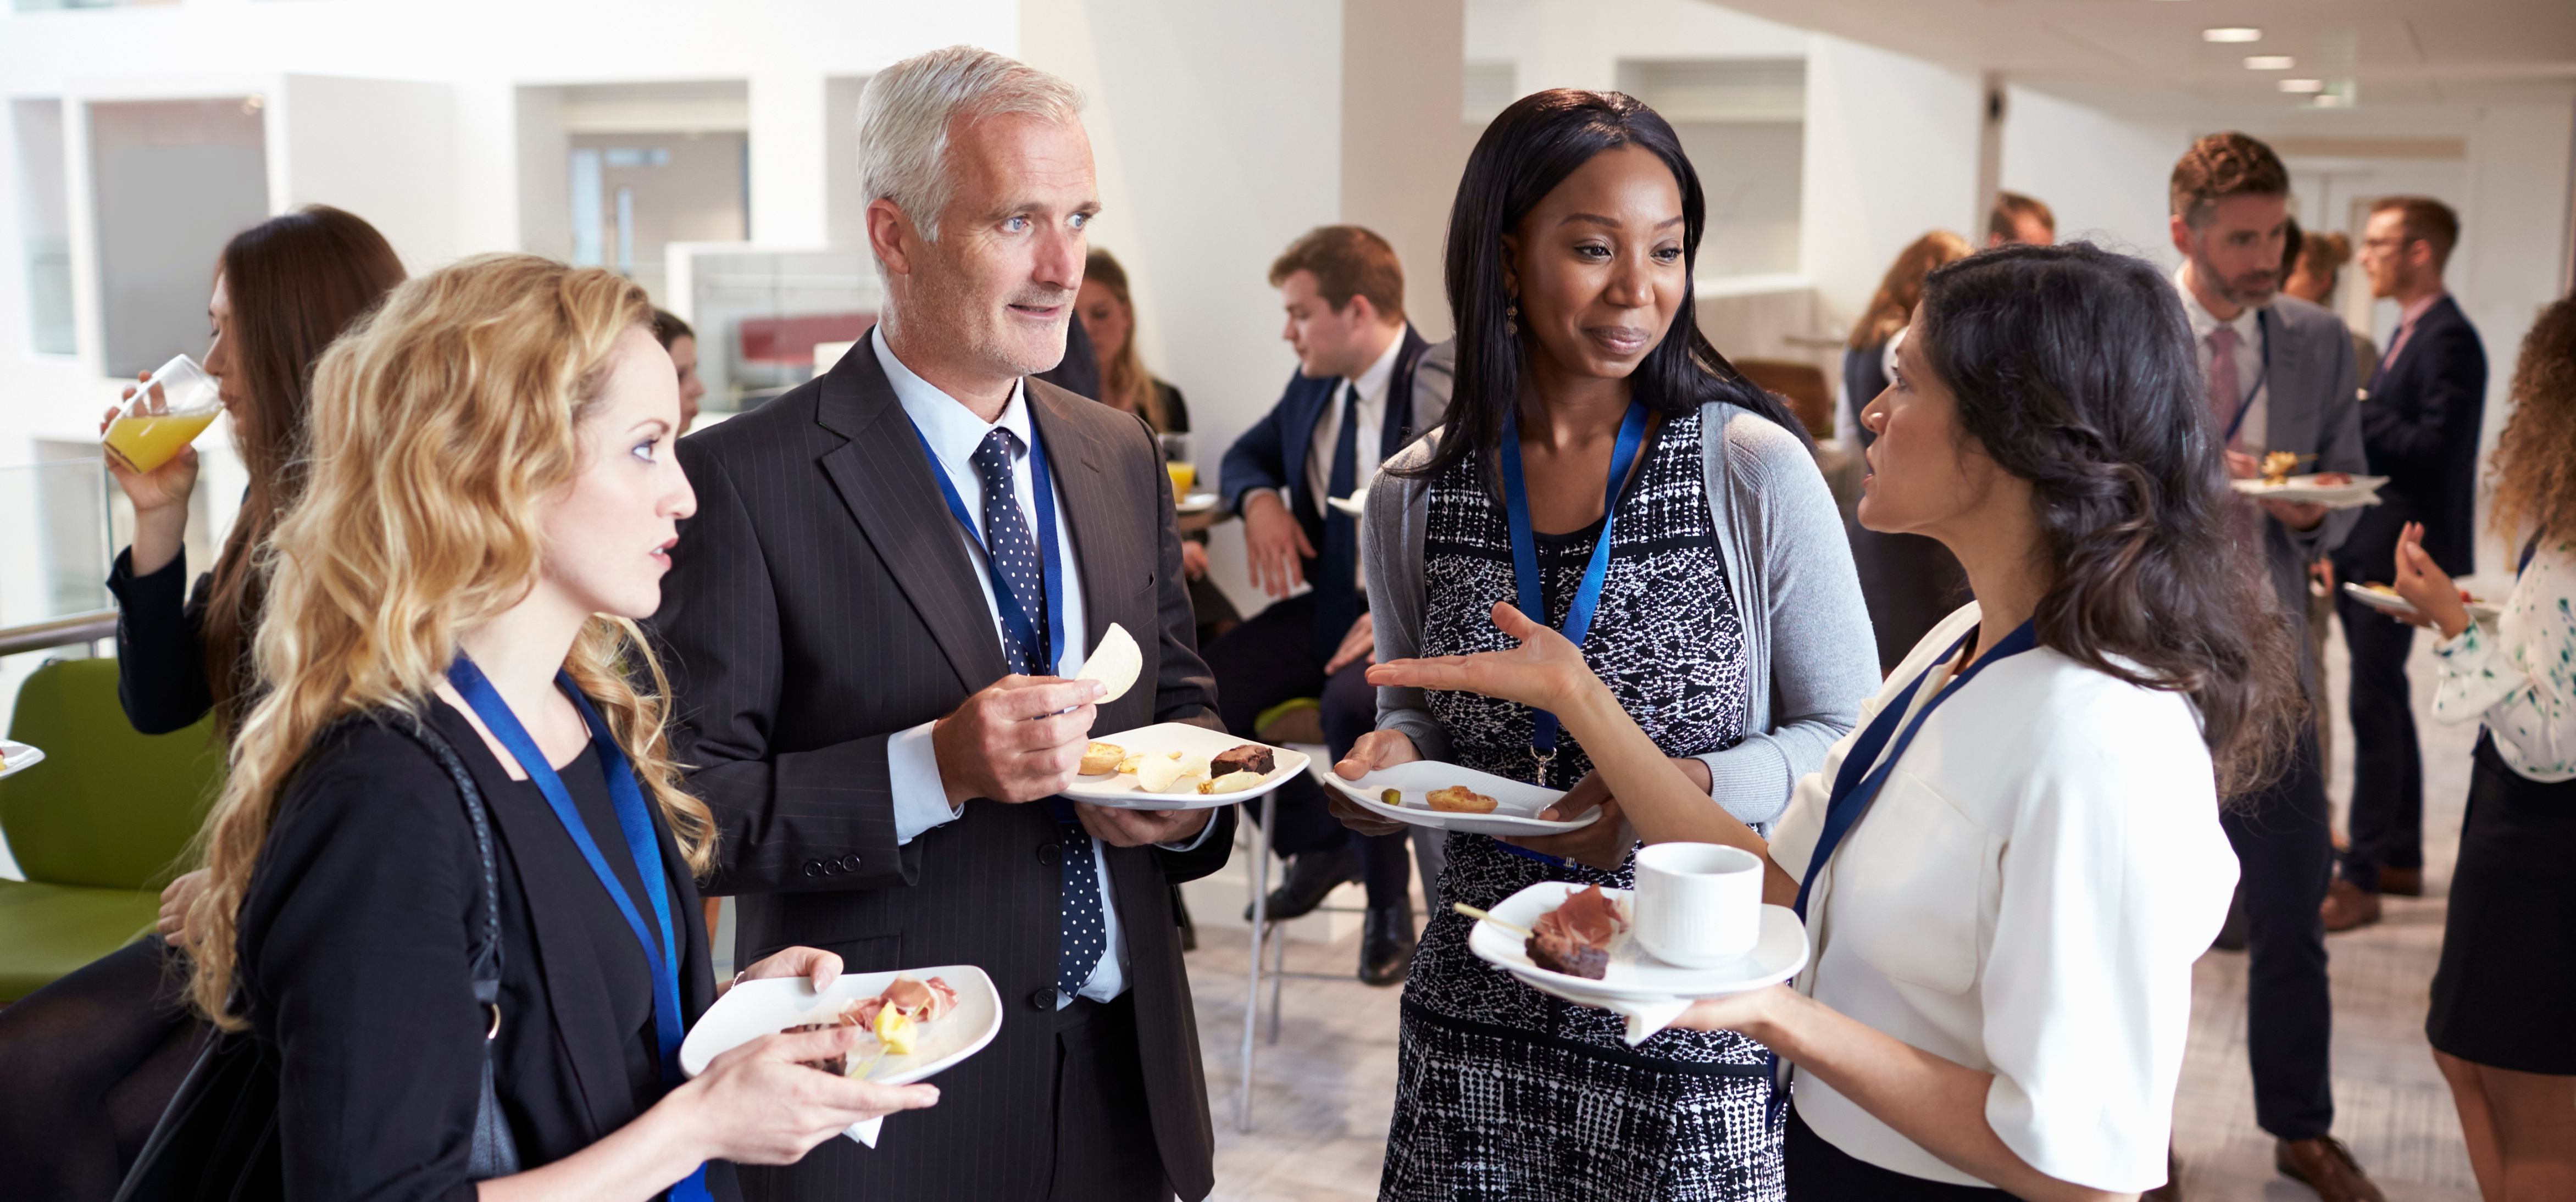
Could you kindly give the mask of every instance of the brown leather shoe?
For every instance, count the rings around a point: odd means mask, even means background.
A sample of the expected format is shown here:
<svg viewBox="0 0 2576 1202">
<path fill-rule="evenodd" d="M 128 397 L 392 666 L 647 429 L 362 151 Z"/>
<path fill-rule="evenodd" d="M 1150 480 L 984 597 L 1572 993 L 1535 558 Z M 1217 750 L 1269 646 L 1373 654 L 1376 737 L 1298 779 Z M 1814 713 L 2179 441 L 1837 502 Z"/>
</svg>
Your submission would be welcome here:
<svg viewBox="0 0 2576 1202">
<path fill-rule="evenodd" d="M 2423 897 L 2423 877 L 2421 868 L 2404 868 L 2382 867 L 2379 871 L 2380 892 L 2387 895 L 2410 897 Z"/>
<path fill-rule="evenodd" d="M 2320 908 L 2324 927 L 2328 932 L 2340 932 L 2375 923 L 2381 919 L 2382 905 L 2380 895 L 2364 891 L 2348 880 L 2337 878 L 2330 883 L 2329 891 Z"/>
<path fill-rule="evenodd" d="M 2322 1202 L 2384 1202 L 2384 1195 L 2364 1174 L 2344 1144 L 2329 1136 L 2296 1141 L 2282 1140 L 2276 1142 L 2276 1167 L 2280 1173 L 2315 1190 Z"/>
</svg>

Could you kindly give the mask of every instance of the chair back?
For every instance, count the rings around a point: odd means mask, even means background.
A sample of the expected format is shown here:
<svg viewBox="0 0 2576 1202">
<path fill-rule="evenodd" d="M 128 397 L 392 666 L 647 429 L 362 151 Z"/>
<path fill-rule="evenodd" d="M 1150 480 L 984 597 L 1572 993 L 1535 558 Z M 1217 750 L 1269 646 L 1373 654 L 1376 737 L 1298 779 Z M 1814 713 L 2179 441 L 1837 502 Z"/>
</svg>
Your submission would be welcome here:
<svg viewBox="0 0 2576 1202">
<path fill-rule="evenodd" d="M 1834 390 L 1821 369 L 1811 364 L 1783 360 L 1735 359 L 1731 362 L 1749 381 L 1766 391 L 1781 396 L 1815 439 L 1831 437 L 1834 422 L 1833 405 Z"/>
<path fill-rule="evenodd" d="M 119 704 L 116 660 L 100 658 L 46 662 L 25 680 L 19 693 L 8 737 L 44 750 L 46 759 L 0 782 L 0 833 L 29 882 L 136 890 L 163 885 L 215 797 L 226 759 L 210 717 L 169 735 L 146 736 L 135 731 Z"/>
</svg>

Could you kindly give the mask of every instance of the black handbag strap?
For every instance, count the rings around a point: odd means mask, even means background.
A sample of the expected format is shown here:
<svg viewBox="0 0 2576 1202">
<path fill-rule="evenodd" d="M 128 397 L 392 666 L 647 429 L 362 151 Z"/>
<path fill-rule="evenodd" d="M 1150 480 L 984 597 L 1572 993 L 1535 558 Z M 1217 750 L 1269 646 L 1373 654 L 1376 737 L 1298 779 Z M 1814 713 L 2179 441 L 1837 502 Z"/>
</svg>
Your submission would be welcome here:
<svg viewBox="0 0 2576 1202">
<path fill-rule="evenodd" d="M 503 959 L 498 874 L 489 819 L 480 791 L 455 748 L 426 722 L 405 717 L 385 724 L 411 737 L 437 760 L 456 786 L 473 827 L 482 873 L 483 924 L 481 937 L 469 954 L 469 977 L 474 996 L 491 1017 L 483 1050 L 482 1078 L 469 1160 L 469 1177 L 479 1181 L 517 1173 L 520 1164 L 513 1136 L 499 1106 L 491 1046 L 502 1020 L 498 999 Z"/>
</svg>

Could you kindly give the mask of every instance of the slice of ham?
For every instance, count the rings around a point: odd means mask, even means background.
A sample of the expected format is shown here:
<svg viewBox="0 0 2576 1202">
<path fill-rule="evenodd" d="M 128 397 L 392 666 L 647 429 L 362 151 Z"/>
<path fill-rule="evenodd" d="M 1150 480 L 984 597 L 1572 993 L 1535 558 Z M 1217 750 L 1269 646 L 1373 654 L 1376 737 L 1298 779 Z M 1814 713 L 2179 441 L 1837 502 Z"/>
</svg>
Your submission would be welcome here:
<svg viewBox="0 0 2576 1202">
<path fill-rule="evenodd" d="M 1627 917 L 1616 901 L 1603 894 L 1595 885 L 1567 897 L 1558 907 L 1538 919 L 1525 946 L 1534 962 L 1547 969 L 1591 979 L 1601 979 L 1606 969 L 1610 944 L 1628 925 Z"/>
</svg>

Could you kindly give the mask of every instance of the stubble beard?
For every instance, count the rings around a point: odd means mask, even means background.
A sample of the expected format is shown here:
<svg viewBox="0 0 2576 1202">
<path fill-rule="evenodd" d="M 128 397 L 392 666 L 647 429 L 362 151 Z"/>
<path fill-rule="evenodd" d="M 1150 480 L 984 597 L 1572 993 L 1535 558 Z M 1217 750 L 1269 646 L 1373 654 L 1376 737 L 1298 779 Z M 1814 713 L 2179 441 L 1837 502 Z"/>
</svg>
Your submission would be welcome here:
<svg viewBox="0 0 2576 1202">
<path fill-rule="evenodd" d="M 1005 301 L 976 295 L 968 275 L 939 262 L 922 276 L 906 315 L 910 323 L 932 337 L 944 339 L 974 367 L 987 371 L 997 378 L 1026 376 L 1052 369 L 1063 359 L 1073 293 L 1050 300 L 1063 310 L 1046 345 L 1033 348 L 1014 336 Z M 1041 298 L 1018 297 L 1022 301 Z"/>
</svg>

